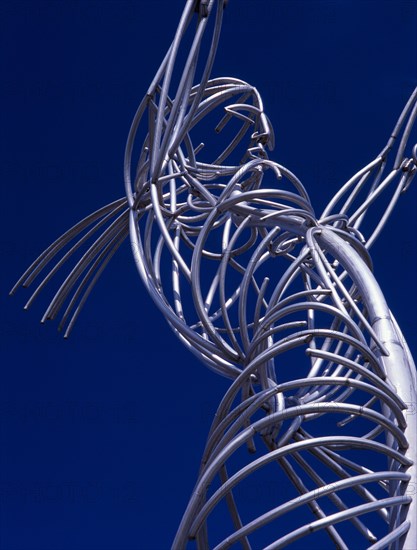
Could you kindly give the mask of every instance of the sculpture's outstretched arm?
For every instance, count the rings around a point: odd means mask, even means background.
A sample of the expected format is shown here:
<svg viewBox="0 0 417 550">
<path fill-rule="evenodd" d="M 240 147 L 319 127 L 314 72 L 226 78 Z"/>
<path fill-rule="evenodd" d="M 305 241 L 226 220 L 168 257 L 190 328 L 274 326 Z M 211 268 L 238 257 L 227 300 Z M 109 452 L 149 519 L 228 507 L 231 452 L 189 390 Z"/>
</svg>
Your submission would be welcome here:
<svg viewBox="0 0 417 550">
<path fill-rule="evenodd" d="M 386 145 L 377 157 L 348 180 L 337 192 L 326 207 L 321 216 L 321 221 L 325 222 L 330 216 L 338 215 L 345 216 L 349 226 L 359 230 L 364 222 L 368 212 L 384 197 L 390 196 L 390 200 L 385 198 L 386 207 L 375 227 L 366 226 L 365 246 L 369 249 L 382 231 L 400 196 L 407 190 L 417 171 L 417 144 L 410 140 L 413 128 L 416 124 L 417 114 L 417 87 L 411 95 L 398 120 Z"/>
</svg>

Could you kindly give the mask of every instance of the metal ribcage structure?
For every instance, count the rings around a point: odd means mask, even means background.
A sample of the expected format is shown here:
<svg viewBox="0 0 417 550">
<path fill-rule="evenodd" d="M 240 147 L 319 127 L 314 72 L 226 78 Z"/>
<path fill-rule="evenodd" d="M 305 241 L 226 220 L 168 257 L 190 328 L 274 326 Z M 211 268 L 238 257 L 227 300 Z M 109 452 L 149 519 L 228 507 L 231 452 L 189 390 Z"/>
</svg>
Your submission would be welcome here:
<svg viewBox="0 0 417 550">
<path fill-rule="evenodd" d="M 187 2 L 173 42 L 133 120 L 126 147 L 125 166 L 126 196 L 88 216 L 49 247 L 16 284 L 27 286 L 48 266 L 49 271 L 28 302 L 28 306 L 61 266 L 85 248 L 48 307 L 43 320 L 55 317 L 66 303 L 60 327 L 70 331 L 98 276 L 129 233 L 136 266 L 147 290 L 180 340 L 208 367 L 231 380 L 231 385 L 219 406 L 209 434 L 196 485 L 173 544 L 174 549 L 186 548 L 191 539 L 199 549 L 254 548 L 280 549 L 300 539 L 303 549 L 319 530 L 327 533 L 330 548 L 416 548 L 416 415 L 407 414 L 407 407 L 416 402 L 415 366 L 400 331 L 373 274 L 369 250 L 416 171 L 416 147 L 407 143 L 417 114 L 417 90 L 412 94 L 383 152 L 342 186 L 321 215 L 316 215 L 305 187 L 289 169 L 269 159 L 266 150 L 274 147 L 274 133 L 257 90 L 246 82 L 230 77 L 209 79 L 219 38 L 225 1 Z M 252 510 L 248 517 L 246 497 L 264 470 L 282 486 L 272 499 L 251 498 Z M 219 517 L 229 531 L 222 540 L 214 540 L 210 520 Z M 372 209 L 385 196 L 385 212 L 373 227 Z M 185 57 L 181 47 L 191 21 L 196 23 Z M 200 55 L 205 30 L 212 36 L 204 56 Z M 214 125 L 216 136 L 212 143 L 205 142 Z"/>
</svg>

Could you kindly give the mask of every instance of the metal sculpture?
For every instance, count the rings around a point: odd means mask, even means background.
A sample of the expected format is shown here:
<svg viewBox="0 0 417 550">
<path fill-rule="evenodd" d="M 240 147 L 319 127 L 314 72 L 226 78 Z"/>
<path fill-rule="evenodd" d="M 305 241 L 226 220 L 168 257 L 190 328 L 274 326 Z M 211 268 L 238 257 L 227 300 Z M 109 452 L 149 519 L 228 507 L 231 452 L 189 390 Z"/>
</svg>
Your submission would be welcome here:
<svg viewBox="0 0 417 550">
<path fill-rule="evenodd" d="M 228 77 L 209 79 L 219 38 L 225 0 L 188 0 L 172 43 L 134 117 L 127 141 L 125 160 L 126 196 L 89 215 L 52 244 L 29 268 L 14 287 L 29 286 L 53 259 L 58 258 L 29 300 L 27 308 L 50 279 L 78 251 L 86 248 L 48 306 L 43 319 L 54 319 L 67 303 L 60 325 L 69 334 L 100 273 L 129 234 L 137 269 L 150 295 L 180 340 L 208 367 L 233 381 L 218 409 L 209 434 L 198 479 L 172 547 L 183 549 L 194 538 L 198 548 L 223 550 L 237 543 L 249 550 L 254 535 L 271 524 L 274 530 L 267 550 L 282 548 L 323 528 L 338 549 L 351 549 L 348 525 L 371 548 L 415 548 L 417 524 L 416 498 L 408 488 L 416 484 L 416 416 L 406 416 L 407 403 L 416 403 L 416 378 L 414 364 L 399 328 L 374 277 L 369 250 L 384 227 L 400 195 L 406 190 L 417 170 L 417 146 L 407 153 L 409 135 L 417 114 L 417 88 L 406 105 L 385 148 L 373 160 L 342 186 L 319 217 L 315 212 L 306 190 L 292 171 L 269 159 L 265 148 L 273 149 L 274 135 L 257 89 L 244 81 Z M 293 495 L 277 495 L 276 507 L 259 512 L 249 521 L 241 521 L 236 491 L 246 479 L 272 464 L 293 487 Z M 207 522 L 221 501 L 226 502 L 232 522 L 229 537 L 213 542 Z M 221 112 L 214 130 L 218 133 L 234 130 L 216 154 L 193 137 Z M 197 21 L 185 65 L 179 68 L 178 53 L 191 20 Z M 381 196 L 391 193 L 387 208 L 374 228 L 368 214 Z M 210 21 L 211 42 L 203 69 L 198 66 L 200 46 Z M 284 514 L 300 510 L 300 526 L 287 532 Z M 235 466 L 233 458 L 243 446 L 256 455 L 245 454 L 245 463 Z M 194 84 L 196 70 L 202 70 L 201 83 Z M 305 521 L 304 509 L 311 511 L 315 519 Z M 137 137 L 141 124 L 145 137 L 142 144 Z M 255 448 L 255 440 L 263 441 L 263 449 Z M 213 479 L 219 478 L 218 486 L 210 489 Z M 175 87 L 172 75 L 180 75 Z"/>
</svg>

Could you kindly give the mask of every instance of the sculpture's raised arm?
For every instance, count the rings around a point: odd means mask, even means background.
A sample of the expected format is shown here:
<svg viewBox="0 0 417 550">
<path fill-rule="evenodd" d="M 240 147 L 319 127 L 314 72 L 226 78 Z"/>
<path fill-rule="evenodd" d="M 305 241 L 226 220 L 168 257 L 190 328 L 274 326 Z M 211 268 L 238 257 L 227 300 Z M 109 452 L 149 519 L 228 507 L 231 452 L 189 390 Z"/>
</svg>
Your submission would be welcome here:
<svg viewBox="0 0 417 550">
<path fill-rule="evenodd" d="M 411 95 L 400 116 L 386 145 L 376 158 L 349 179 L 337 192 L 326 207 L 320 220 L 325 221 L 327 217 L 337 214 L 345 216 L 348 224 L 356 229 L 360 228 L 369 210 L 373 210 L 374 204 L 385 199 L 385 208 L 376 226 L 371 228 L 368 227 L 364 238 L 365 246 L 369 249 L 379 235 L 386 223 L 401 194 L 405 192 L 416 174 L 417 168 L 417 144 L 410 139 L 417 117 L 417 87 Z M 387 201 L 386 196 L 390 197 Z"/>
</svg>

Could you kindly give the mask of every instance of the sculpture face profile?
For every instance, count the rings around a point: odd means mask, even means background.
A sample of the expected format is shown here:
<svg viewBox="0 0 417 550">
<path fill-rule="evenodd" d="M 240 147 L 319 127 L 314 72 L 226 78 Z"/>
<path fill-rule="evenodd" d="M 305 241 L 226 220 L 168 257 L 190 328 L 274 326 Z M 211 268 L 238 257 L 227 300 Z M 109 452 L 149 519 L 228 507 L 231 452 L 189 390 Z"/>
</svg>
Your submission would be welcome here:
<svg viewBox="0 0 417 550">
<path fill-rule="evenodd" d="M 27 286 L 43 273 L 44 278 L 30 298 L 29 304 L 67 261 L 75 264 L 44 313 L 44 321 L 62 314 L 60 325 L 69 334 L 98 277 L 128 235 L 138 272 L 150 296 L 182 343 L 211 370 L 230 379 L 230 386 L 218 408 L 209 436 L 197 481 L 172 547 L 182 549 L 193 539 L 199 548 L 229 549 L 237 543 L 248 549 L 257 533 L 272 527 L 268 549 L 281 548 L 300 540 L 305 546 L 315 531 L 326 530 L 331 547 L 350 548 L 349 528 L 357 533 L 369 548 L 415 548 L 416 533 L 416 501 L 406 488 L 416 482 L 416 418 L 404 415 L 408 404 L 416 401 L 416 366 L 374 275 L 369 250 L 378 237 L 402 193 L 408 188 L 417 170 L 417 147 L 408 139 L 417 115 L 417 89 L 412 94 L 383 150 L 339 189 L 322 213 L 316 211 L 302 182 L 289 169 L 268 157 L 274 146 L 274 132 L 257 89 L 239 78 L 211 76 L 226 0 L 187 1 L 174 39 L 134 117 L 127 140 L 124 168 L 126 195 L 86 217 L 52 244 L 29 268 L 15 286 Z M 239 489 L 252 476 L 270 467 L 291 489 L 279 496 L 273 509 L 254 508 L 254 516 L 247 522 L 239 515 Z M 230 535 L 221 541 L 210 538 L 210 519 L 221 506 L 230 519 Z M 382 195 L 391 197 L 384 215 L 373 226 L 369 214 Z M 209 121 L 219 136 L 210 147 L 201 143 Z M 299 527 L 287 531 L 285 516 L 296 510 L 300 515 Z M 179 54 L 186 34 L 191 33 L 192 43 L 183 63 Z M 232 458 L 247 447 L 245 462 L 237 467 Z M 200 55 L 203 38 L 210 45 L 205 56 Z"/>
</svg>

